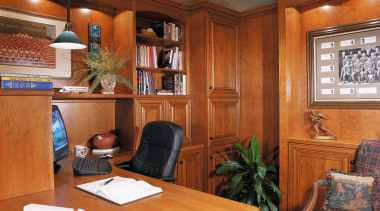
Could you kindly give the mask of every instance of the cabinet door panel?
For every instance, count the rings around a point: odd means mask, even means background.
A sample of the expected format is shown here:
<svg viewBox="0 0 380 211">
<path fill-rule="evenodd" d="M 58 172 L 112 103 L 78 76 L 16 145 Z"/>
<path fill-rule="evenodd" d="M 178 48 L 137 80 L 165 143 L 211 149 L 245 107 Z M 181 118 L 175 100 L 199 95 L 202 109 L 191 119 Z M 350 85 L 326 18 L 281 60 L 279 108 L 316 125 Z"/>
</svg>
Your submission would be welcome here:
<svg viewBox="0 0 380 211">
<path fill-rule="evenodd" d="M 225 147 L 221 147 L 213 148 L 209 148 L 208 166 L 207 183 L 207 192 L 211 194 L 218 195 L 224 195 L 228 187 L 227 186 L 227 180 L 228 178 L 226 174 L 221 175 L 217 175 L 216 173 L 216 169 L 220 166 L 219 164 L 224 161 L 229 160 L 235 160 L 237 157 L 237 152 L 228 146 L 229 147 Z"/>
<path fill-rule="evenodd" d="M 144 126 L 148 123 L 152 121 L 161 120 L 165 120 L 164 101 L 163 99 L 136 99 L 135 102 L 135 107 L 136 133 L 136 137 L 137 139 L 135 143 L 135 149 L 136 151 L 138 147 L 140 142 L 141 134 Z"/>
<path fill-rule="evenodd" d="M 210 121 L 211 121 L 209 146 L 213 146 L 218 145 L 229 143 L 233 141 L 239 140 L 239 127 L 240 129 L 239 122 L 240 122 L 239 115 L 240 112 L 239 107 L 239 99 L 210 99 Z"/>
<path fill-rule="evenodd" d="M 190 99 L 168 99 L 167 102 L 167 109 L 166 114 L 167 116 L 167 120 L 175 123 L 179 125 L 183 128 L 184 132 L 183 143 L 190 143 L 191 141 L 191 118 Z"/>
<path fill-rule="evenodd" d="M 322 179 L 326 179 L 326 170 L 333 168 L 345 171 L 350 173 L 350 161 L 355 159 L 355 149 L 340 148 L 313 145 L 293 144 L 292 142 L 289 146 L 289 189 L 289 199 L 288 207 L 296 210 L 304 208 L 311 194 L 311 189 L 313 181 Z M 318 207 L 320 211 L 325 189 L 321 188 L 319 195 Z"/>
<path fill-rule="evenodd" d="M 203 152 L 202 154 L 203 147 L 195 149 L 181 151 L 180 156 L 179 154 L 177 169 L 178 167 L 178 181 L 177 179 L 178 185 L 179 185 L 194 189 L 201 191 L 203 191 L 203 176 L 204 178 L 203 171 Z"/>
<path fill-rule="evenodd" d="M 238 25 L 227 24 L 226 22 L 222 22 L 217 20 L 211 20 L 210 27 L 211 55 L 211 68 L 210 72 L 211 76 L 210 86 L 211 95 L 216 94 L 233 94 L 237 95 L 239 91 L 238 82 L 239 84 L 238 67 L 238 49 L 237 45 L 238 39 Z"/>
</svg>

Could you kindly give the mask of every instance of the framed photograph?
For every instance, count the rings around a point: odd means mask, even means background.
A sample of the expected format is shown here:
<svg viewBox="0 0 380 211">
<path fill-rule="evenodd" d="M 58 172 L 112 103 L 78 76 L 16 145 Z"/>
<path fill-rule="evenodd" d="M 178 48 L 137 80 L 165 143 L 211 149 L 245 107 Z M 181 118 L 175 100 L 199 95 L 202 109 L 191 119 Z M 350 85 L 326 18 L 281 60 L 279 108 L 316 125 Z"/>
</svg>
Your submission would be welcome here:
<svg viewBox="0 0 380 211">
<path fill-rule="evenodd" d="M 96 43 L 92 42 L 94 43 L 89 43 L 89 52 L 95 53 L 99 53 L 100 51 L 101 45 L 98 43 Z"/>
<path fill-rule="evenodd" d="M 54 78 L 71 78 L 71 50 L 55 49 L 48 45 L 63 31 L 66 21 L 65 19 L 18 10 L 0 6 L 0 72 L 9 73 L 14 73 L 40 75 L 48 75 Z"/>
<path fill-rule="evenodd" d="M 380 18 L 368 21 L 320 29 L 307 32 L 307 58 L 308 80 L 308 108 L 380 108 Z"/>
<path fill-rule="evenodd" d="M 88 25 L 89 29 L 89 33 L 88 31 L 89 37 L 89 42 L 95 42 L 100 43 L 101 41 L 101 26 L 96 24 L 93 24 L 89 23 Z"/>
</svg>

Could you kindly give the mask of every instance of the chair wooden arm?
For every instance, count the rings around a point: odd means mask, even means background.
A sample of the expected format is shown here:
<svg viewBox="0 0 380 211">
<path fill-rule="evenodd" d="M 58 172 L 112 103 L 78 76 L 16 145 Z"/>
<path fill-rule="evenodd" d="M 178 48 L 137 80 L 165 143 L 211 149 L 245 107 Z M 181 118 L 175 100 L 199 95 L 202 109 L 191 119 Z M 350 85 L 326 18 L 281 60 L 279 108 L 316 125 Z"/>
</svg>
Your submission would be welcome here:
<svg viewBox="0 0 380 211">
<path fill-rule="evenodd" d="M 303 210 L 304 211 L 313 211 L 315 207 L 318 197 L 318 187 L 326 186 L 327 185 L 327 181 L 325 180 L 316 180 L 318 181 L 314 181 L 312 187 L 312 194 L 306 206 Z"/>
</svg>

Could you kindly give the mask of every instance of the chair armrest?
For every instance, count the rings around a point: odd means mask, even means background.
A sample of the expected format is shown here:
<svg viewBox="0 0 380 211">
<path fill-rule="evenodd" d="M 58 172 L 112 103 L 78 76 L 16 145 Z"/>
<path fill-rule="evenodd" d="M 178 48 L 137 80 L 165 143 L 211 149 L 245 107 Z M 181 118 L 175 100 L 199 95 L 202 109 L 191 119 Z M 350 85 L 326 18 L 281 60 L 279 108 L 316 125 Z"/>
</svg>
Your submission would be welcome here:
<svg viewBox="0 0 380 211">
<path fill-rule="evenodd" d="M 327 185 L 327 181 L 325 180 L 316 180 L 318 181 L 314 181 L 312 187 L 312 194 L 306 206 L 303 210 L 304 211 L 313 211 L 317 201 L 318 197 L 318 187 L 328 186 Z"/>
<path fill-rule="evenodd" d="M 116 165 L 116 167 L 127 170 L 129 169 L 131 165 L 130 166 L 131 161 L 127 161 Z"/>
<path fill-rule="evenodd" d="M 174 183 L 177 179 L 178 178 L 170 177 L 156 177 L 156 179 L 157 179 L 171 183 L 173 183 L 174 185 Z"/>
</svg>

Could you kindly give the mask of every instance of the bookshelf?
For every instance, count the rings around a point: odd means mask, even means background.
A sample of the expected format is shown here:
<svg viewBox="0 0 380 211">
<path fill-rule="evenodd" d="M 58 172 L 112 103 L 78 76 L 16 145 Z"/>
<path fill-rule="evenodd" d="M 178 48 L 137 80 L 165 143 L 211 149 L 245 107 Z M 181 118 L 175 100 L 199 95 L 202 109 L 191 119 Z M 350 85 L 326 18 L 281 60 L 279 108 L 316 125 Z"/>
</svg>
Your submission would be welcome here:
<svg viewBox="0 0 380 211">
<path fill-rule="evenodd" d="M 144 11 L 136 11 L 136 69 L 135 73 L 136 89 L 136 94 L 141 95 L 155 95 L 160 92 L 172 90 L 173 95 L 187 95 L 187 78 L 186 61 L 185 22 L 179 20 L 169 15 L 164 14 L 164 10 L 158 11 Z M 173 75 L 173 80 L 168 80 L 168 75 Z"/>
</svg>

